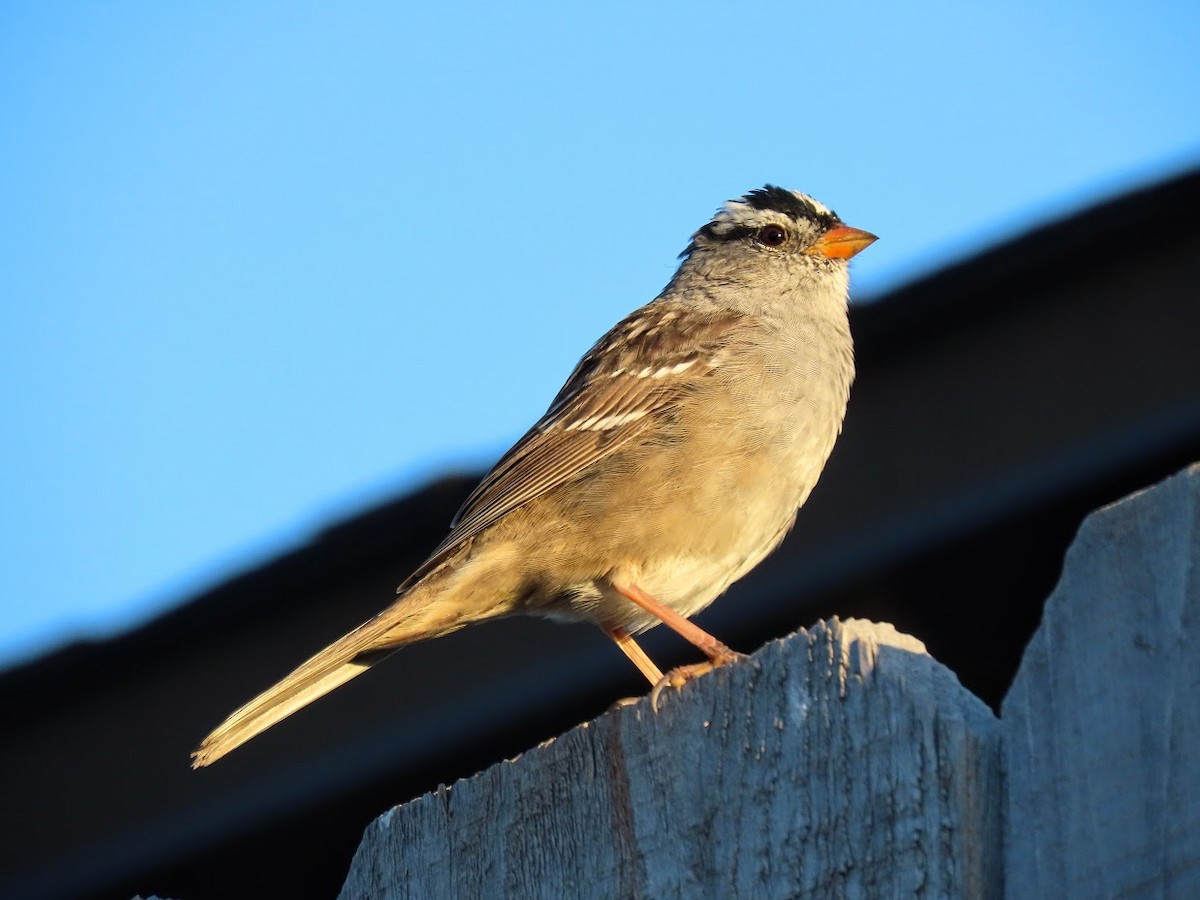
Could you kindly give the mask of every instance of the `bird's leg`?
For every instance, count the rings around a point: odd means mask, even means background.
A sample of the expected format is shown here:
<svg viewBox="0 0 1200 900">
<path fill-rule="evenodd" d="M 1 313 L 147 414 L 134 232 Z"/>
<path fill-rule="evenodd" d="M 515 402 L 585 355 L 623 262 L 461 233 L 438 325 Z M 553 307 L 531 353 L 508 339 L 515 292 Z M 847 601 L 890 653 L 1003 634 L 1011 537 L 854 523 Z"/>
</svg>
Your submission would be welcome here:
<svg viewBox="0 0 1200 900">
<path fill-rule="evenodd" d="M 649 681 L 653 685 L 661 681 L 664 677 L 662 672 L 635 641 L 627 630 L 619 627 L 604 627 L 604 631 L 627 656 Z"/>
<path fill-rule="evenodd" d="M 721 642 L 669 607 L 662 604 L 635 584 L 621 584 L 613 582 L 613 587 L 625 597 L 660 620 L 703 652 L 718 666 L 736 659 L 740 656 Z"/>
<path fill-rule="evenodd" d="M 664 675 L 657 666 L 634 640 L 627 630 L 619 627 L 602 627 L 605 632 L 627 656 L 649 681 L 653 686 L 664 680 Z M 610 710 L 620 709 L 637 703 L 640 698 L 635 697 L 621 698 L 610 705 Z"/>
<path fill-rule="evenodd" d="M 653 615 L 694 645 L 709 657 L 708 662 L 682 666 L 673 669 L 657 680 L 651 693 L 652 708 L 657 712 L 659 698 L 663 690 L 669 686 L 677 689 L 693 678 L 706 673 L 719 666 L 733 662 L 743 657 L 681 615 L 658 601 L 635 584 L 621 584 L 613 581 L 613 587 L 623 596 Z M 630 658 L 635 658 L 622 646 Z M 626 638 L 632 643 L 632 639 L 626 634 Z M 649 675 L 643 668 L 643 673 Z"/>
</svg>

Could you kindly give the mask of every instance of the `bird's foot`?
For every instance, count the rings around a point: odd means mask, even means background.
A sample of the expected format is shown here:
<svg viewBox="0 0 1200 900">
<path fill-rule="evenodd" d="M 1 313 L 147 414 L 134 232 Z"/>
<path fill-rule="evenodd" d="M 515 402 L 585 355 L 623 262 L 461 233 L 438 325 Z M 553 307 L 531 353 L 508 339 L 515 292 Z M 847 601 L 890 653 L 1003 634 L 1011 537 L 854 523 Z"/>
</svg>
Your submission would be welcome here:
<svg viewBox="0 0 1200 900">
<path fill-rule="evenodd" d="M 708 673 L 721 666 L 727 665 L 747 657 L 743 654 L 726 649 L 726 652 L 707 661 L 678 667 L 670 670 L 656 683 L 650 694 L 651 707 L 656 714 L 659 709 L 659 700 L 663 691 L 669 687 L 677 690 L 689 681 L 695 678 Z"/>
</svg>

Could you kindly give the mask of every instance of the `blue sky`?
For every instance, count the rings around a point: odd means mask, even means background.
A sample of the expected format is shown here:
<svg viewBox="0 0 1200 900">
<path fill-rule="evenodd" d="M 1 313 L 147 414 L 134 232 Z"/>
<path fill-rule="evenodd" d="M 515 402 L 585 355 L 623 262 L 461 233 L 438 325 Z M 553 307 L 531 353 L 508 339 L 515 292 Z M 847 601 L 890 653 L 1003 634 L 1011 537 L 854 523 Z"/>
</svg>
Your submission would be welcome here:
<svg viewBox="0 0 1200 900">
<path fill-rule="evenodd" d="M 0 471 L 0 666 L 79 636 L 106 636 L 302 539 L 316 528 L 445 472 L 487 465 L 539 415 L 581 353 L 617 318 L 651 298 L 672 274 L 675 256 L 720 202 L 768 181 L 810 192 L 882 239 L 856 260 L 856 296 L 865 299 L 1045 219 L 1200 162 L 1200 4 L 1131 2 L 854 4 L 769 3 L 441 4 L 413 10 L 396 3 L 5 3 L 0 10 L 0 402 L 5 466 Z"/>
</svg>

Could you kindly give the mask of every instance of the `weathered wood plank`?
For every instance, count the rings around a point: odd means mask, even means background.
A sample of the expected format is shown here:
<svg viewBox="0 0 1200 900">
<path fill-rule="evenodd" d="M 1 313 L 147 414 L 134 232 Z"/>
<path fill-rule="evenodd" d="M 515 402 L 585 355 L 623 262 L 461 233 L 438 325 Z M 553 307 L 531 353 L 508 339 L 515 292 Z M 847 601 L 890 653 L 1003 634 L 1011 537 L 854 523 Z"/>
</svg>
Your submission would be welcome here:
<svg viewBox="0 0 1200 900">
<path fill-rule="evenodd" d="M 720 670 L 665 698 L 661 714 L 652 715 L 646 703 L 607 714 L 517 758 L 388 812 L 369 827 L 342 892 L 343 900 L 412 897 L 782 898 L 805 897 L 999 897 L 1002 893 L 1002 804 L 997 721 L 918 642 L 886 625 L 834 620 L 765 647 L 746 663 Z"/>
<path fill-rule="evenodd" d="M 1200 570 L 1200 465 L 1178 475 L 1095 513 L 1086 520 L 1068 554 L 1062 579 L 1047 603 L 1045 614 L 1002 709 L 1005 757 L 1010 798 L 1006 839 L 1009 896 L 1016 898 L 1200 898 Z"/>
</svg>

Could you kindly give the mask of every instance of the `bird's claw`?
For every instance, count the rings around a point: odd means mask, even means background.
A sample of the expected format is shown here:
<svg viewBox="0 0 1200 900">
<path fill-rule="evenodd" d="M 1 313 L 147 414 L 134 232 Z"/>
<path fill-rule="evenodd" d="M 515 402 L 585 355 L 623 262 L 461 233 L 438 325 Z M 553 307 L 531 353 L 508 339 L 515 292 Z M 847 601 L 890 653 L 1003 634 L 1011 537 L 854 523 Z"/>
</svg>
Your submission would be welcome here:
<svg viewBox="0 0 1200 900">
<path fill-rule="evenodd" d="M 744 654 L 729 651 L 729 653 L 704 662 L 681 666 L 670 670 L 655 684 L 650 694 L 651 709 L 657 714 L 659 710 L 659 700 L 664 690 L 669 687 L 677 690 L 689 681 L 695 678 L 708 673 L 714 669 L 737 661 L 746 658 Z"/>
</svg>

